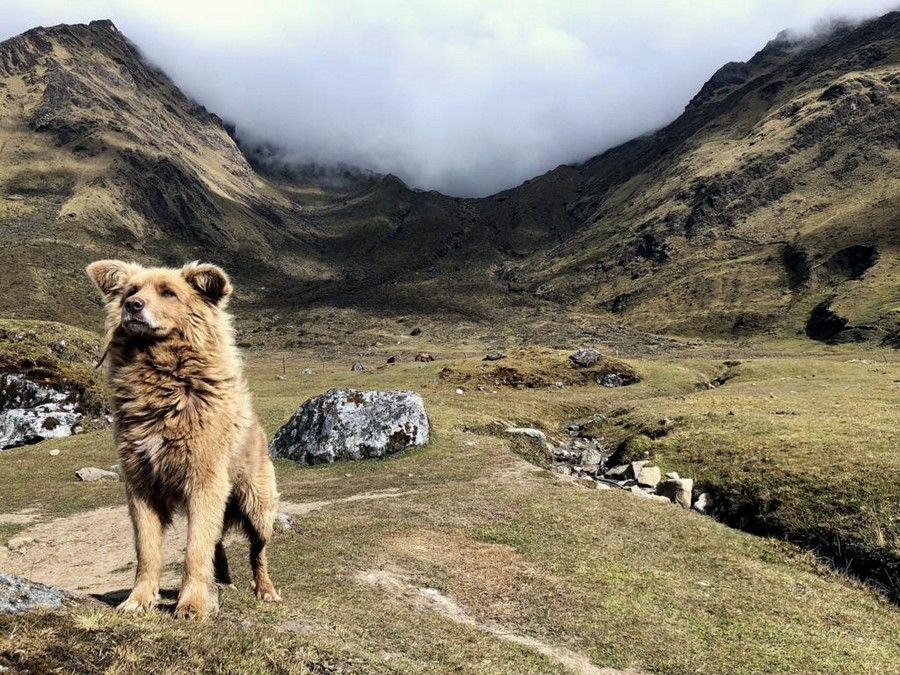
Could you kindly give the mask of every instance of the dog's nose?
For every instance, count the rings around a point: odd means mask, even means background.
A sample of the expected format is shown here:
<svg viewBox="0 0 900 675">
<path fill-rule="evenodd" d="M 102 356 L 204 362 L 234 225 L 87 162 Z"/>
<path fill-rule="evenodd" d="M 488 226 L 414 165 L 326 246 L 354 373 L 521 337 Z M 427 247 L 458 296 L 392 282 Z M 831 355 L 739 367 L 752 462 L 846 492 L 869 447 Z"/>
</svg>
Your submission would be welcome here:
<svg viewBox="0 0 900 675">
<path fill-rule="evenodd" d="M 125 309 L 132 313 L 138 313 L 143 309 L 145 305 L 144 301 L 139 298 L 129 298 L 124 302 Z"/>
</svg>

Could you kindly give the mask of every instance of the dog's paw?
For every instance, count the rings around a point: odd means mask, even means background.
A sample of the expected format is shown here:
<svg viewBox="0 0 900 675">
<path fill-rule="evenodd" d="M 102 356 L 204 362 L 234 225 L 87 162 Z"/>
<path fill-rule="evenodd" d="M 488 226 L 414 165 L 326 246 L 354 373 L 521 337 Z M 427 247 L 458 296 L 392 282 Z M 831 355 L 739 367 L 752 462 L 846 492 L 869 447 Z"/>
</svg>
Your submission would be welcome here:
<svg viewBox="0 0 900 675">
<path fill-rule="evenodd" d="M 118 605 L 117 610 L 121 612 L 130 613 L 142 613 L 150 611 L 156 606 L 158 597 L 157 593 L 139 590 L 134 590 L 125 601 Z"/>
<path fill-rule="evenodd" d="M 281 597 L 273 585 L 270 583 L 268 584 L 260 584 L 255 590 L 256 597 L 264 602 L 281 602 L 282 598 Z"/>
<path fill-rule="evenodd" d="M 180 619 L 203 620 L 217 613 L 219 607 L 218 602 L 217 593 L 204 588 L 197 588 L 199 589 L 188 591 L 183 591 L 175 609 L 175 617 Z"/>
</svg>

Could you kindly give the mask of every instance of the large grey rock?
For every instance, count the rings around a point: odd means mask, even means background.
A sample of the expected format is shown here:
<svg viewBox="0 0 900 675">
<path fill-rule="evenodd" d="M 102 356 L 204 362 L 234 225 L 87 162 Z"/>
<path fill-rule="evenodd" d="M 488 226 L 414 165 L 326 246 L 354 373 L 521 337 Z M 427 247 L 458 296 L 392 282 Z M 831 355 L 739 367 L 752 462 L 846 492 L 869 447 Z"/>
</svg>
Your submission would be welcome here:
<svg viewBox="0 0 900 675">
<path fill-rule="evenodd" d="M 64 601 L 72 597 L 70 593 L 61 589 L 30 581 L 25 578 L 15 575 L 0 573 L 0 613 L 9 614 L 15 614 L 35 608 L 58 608 L 62 606 Z"/>
<path fill-rule="evenodd" d="M 75 396 L 69 392 L 32 381 L 17 373 L 0 373 L 0 450 L 38 442 L 44 439 L 66 437 L 76 432 L 83 416 L 76 411 Z"/>
<path fill-rule="evenodd" d="M 330 463 L 336 460 L 355 460 L 373 457 L 383 457 L 408 447 L 425 445 L 429 439 L 430 425 L 421 395 L 408 391 L 363 391 L 348 389 L 332 389 L 305 402 L 276 434 L 269 446 L 270 456 L 311 463 Z"/>
<path fill-rule="evenodd" d="M 657 493 L 662 496 L 666 497 L 683 508 L 690 509 L 692 497 L 693 480 L 688 478 L 680 478 L 676 479 L 667 479 L 660 482 L 657 487 Z"/>
<path fill-rule="evenodd" d="M 589 367 L 595 364 L 600 359 L 601 355 L 598 350 L 591 348 L 584 348 L 578 350 L 569 356 L 569 360 L 576 365 L 582 367 Z"/>
<path fill-rule="evenodd" d="M 106 470 L 93 467 L 85 467 L 75 472 L 76 477 L 81 481 L 86 482 L 111 481 L 119 481 L 119 474 L 113 471 Z"/>
</svg>

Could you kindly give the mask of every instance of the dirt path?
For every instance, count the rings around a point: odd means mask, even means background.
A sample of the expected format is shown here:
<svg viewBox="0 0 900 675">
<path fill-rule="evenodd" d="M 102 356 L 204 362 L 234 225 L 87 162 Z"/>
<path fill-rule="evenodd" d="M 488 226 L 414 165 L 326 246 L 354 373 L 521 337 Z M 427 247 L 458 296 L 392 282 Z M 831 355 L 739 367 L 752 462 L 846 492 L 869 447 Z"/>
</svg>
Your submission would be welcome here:
<svg viewBox="0 0 900 675">
<path fill-rule="evenodd" d="M 418 587 L 409 583 L 399 575 L 385 570 L 372 570 L 356 574 L 357 580 L 368 585 L 378 587 L 416 609 L 423 609 L 435 612 L 457 623 L 479 629 L 506 641 L 532 649 L 572 671 L 586 675 L 637 675 L 635 671 L 623 671 L 615 669 L 597 667 L 584 655 L 566 648 L 554 646 L 532 637 L 518 633 L 499 624 L 478 621 L 452 600 L 435 589 Z"/>
<path fill-rule="evenodd" d="M 131 522 L 125 505 L 96 509 L 34 525 L 19 533 L 10 541 L 11 547 L 0 546 L 0 571 L 24 576 L 32 580 L 78 592 L 103 594 L 130 589 L 135 569 Z M 161 582 L 162 588 L 178 588 L 186 536 L 186 520 L 178 516 L 165 536 L 163 548 L 164 569 Z M 282 501 L 279 510 L 290 515 L 303 515 L 336 504 L 367 500 L 399 497 L 414 492 L 390 489 L 359 494 L 335 500 L 300 503 Z M 4 522 L 28 523 L 37 516 L 32 512 L 2 515 Z M 229 545 L 242 540 L 236 533 L 225 538 Z"/>
</svg>

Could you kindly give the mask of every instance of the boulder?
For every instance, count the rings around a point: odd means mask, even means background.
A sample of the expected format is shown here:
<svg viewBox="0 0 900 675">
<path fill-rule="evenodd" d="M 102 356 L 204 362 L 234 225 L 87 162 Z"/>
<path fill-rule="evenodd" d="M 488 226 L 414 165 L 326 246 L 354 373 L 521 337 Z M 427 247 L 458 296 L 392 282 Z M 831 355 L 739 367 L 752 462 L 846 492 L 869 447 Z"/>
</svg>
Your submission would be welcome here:
<svg viewBox="0 0 900 675">
<path fill-rule="evenodd" d="M 22 577 L 15 575 L 0 573 L 0 613 L 10 615 L 37 608 L 48 608 L 53 609 L 61 607 L 66 600 L 73 597 L 70 593 L 61 589 L 34 582 Z"/>
<path fill-rule="evenodd" d="M 683 508 L 687 509 L 691 508 L 693 480 L 688 478 L 680 478 L 676 479 L 667 479 L 660 482 L 657 487 L 657 493 L 662 496 L 666 497 Z"/>
<path fill-rule="evenodd" d="M 589 367 L 595 364 L 600 359 L 601 355 L 598 350 L 591 348 L 584 348 L 578 350 L 569 356 L 570 361 L 577 366 L 582 367 Z"/>
<path fill-rule="evenodd" d="M 289 420 L 275 435 L 269 447 L 270 456 L 309 463 L 331 463 L 337 460 L 356 460 L 389 455 L 409 447 L 425 445 L 429 439 L 430 425 L 421 395 L 408 391 L 361 391 L 349 389 L 332 389 L 303 403 Z"/>
<path fill-rule="evenodd" d="M 92 467 L 86 467 L 75 472 L 76 477 L 81 481 L 86 482 L 111 481 L 119 481 L 119 474 L 115 472 Z"/>
<path fill-rule="evenodd" d="M 659 467 L 645 465 L 635 474 L 635 479 L 639 486 L 655 488 L 662 478 L 661 471 Z"/>
</svg>

